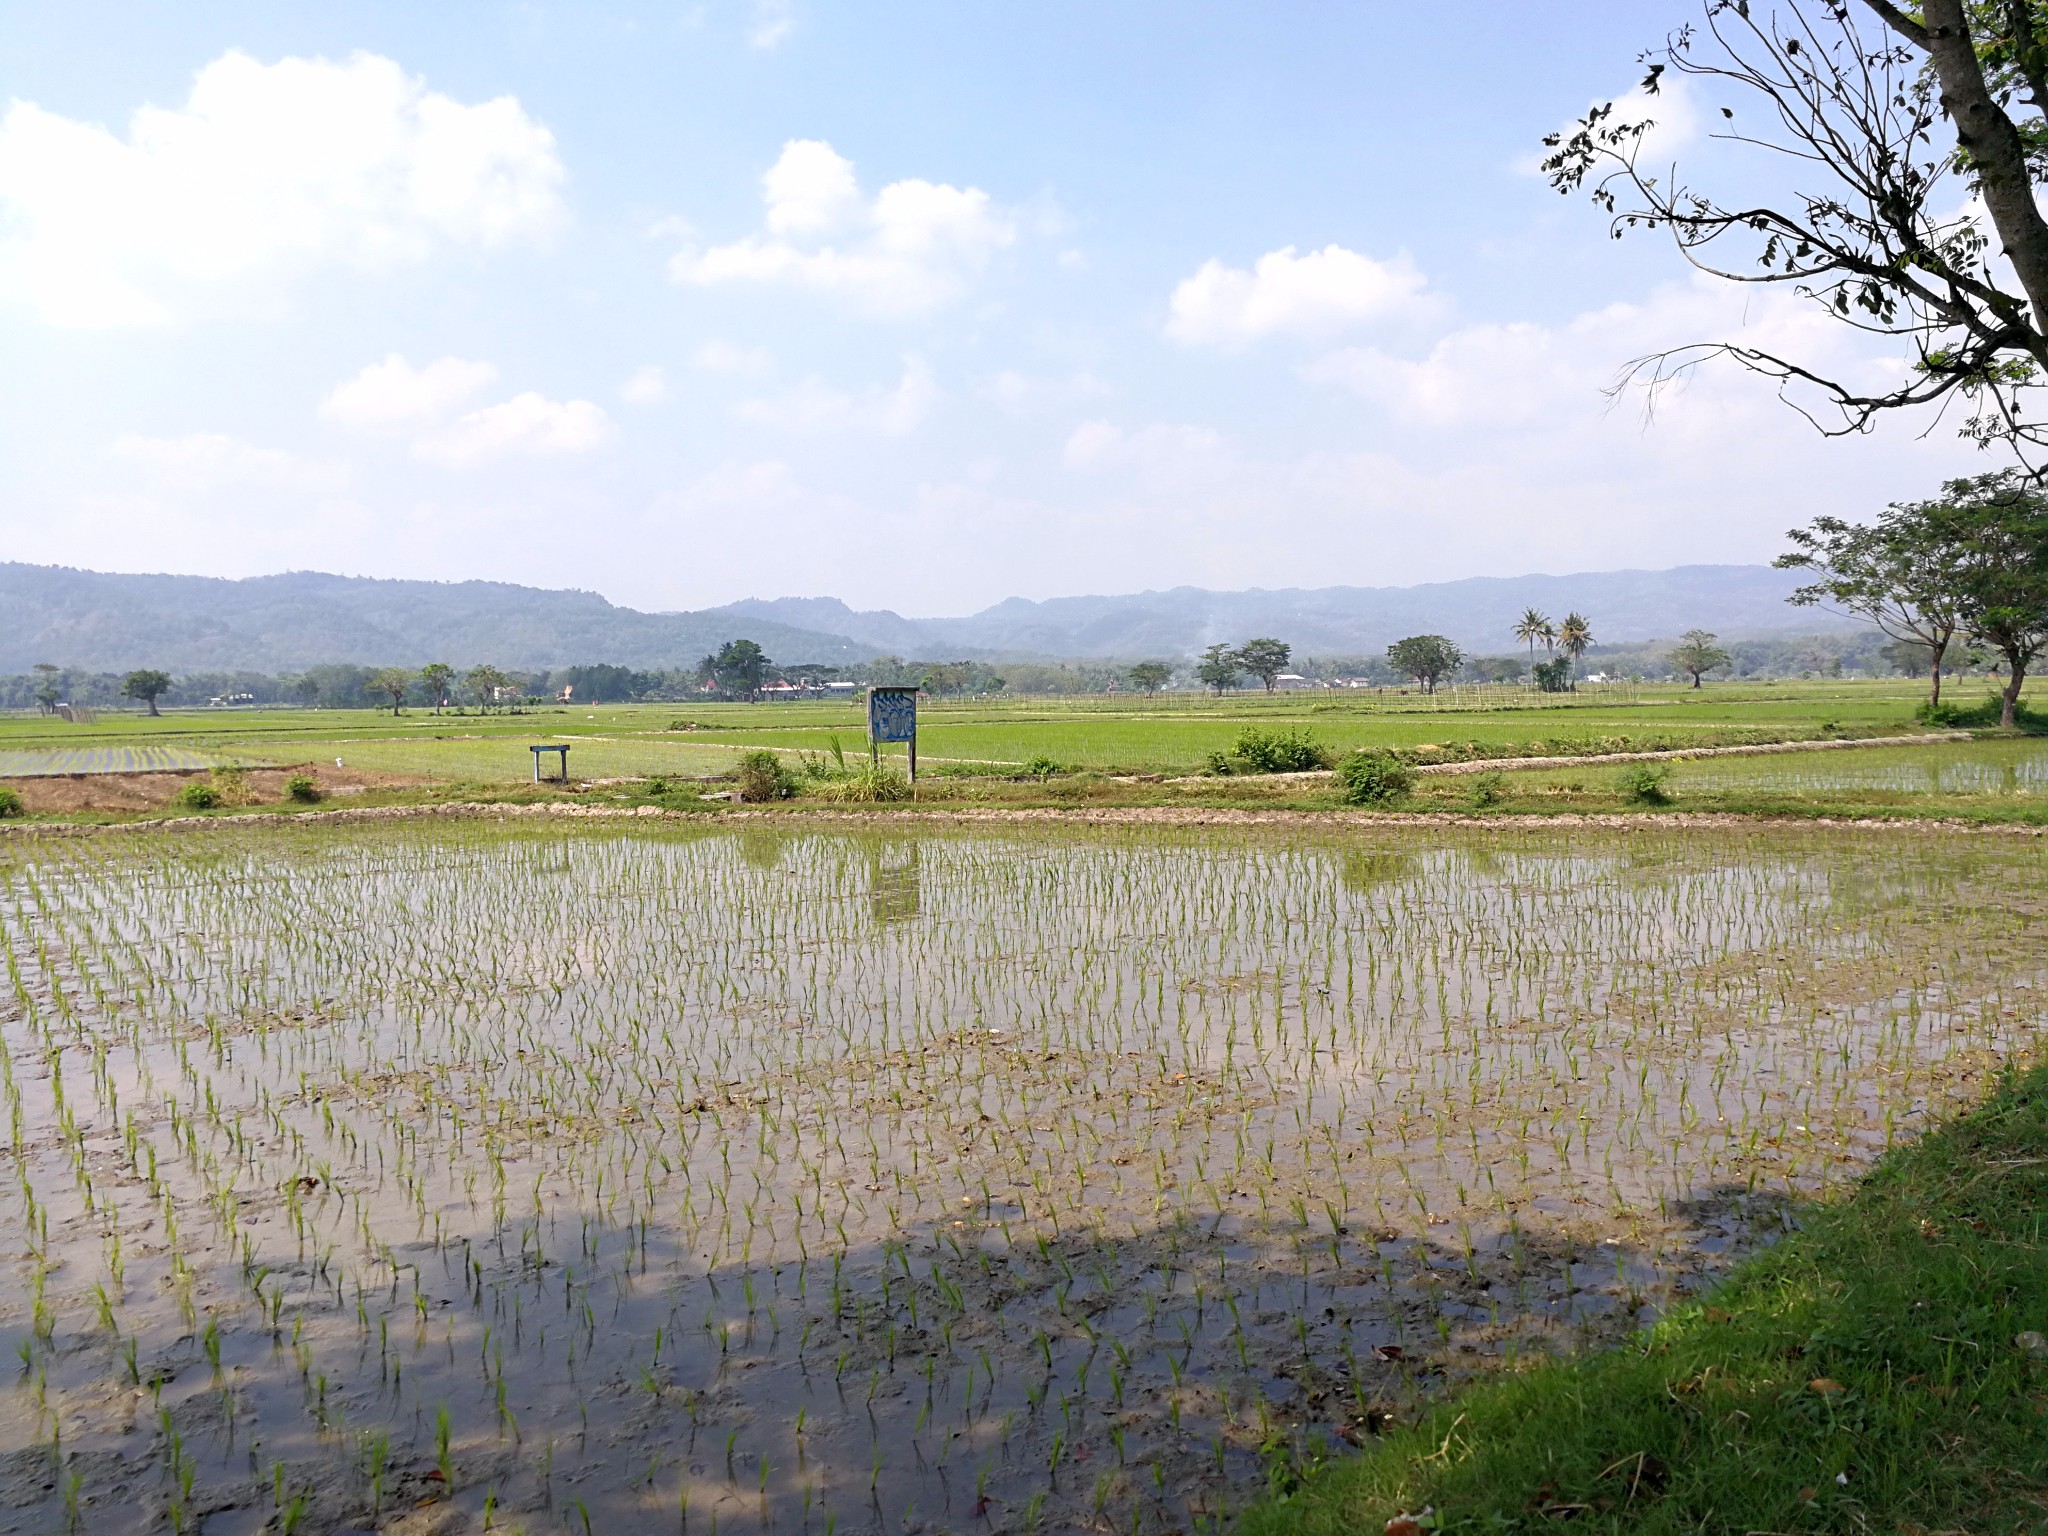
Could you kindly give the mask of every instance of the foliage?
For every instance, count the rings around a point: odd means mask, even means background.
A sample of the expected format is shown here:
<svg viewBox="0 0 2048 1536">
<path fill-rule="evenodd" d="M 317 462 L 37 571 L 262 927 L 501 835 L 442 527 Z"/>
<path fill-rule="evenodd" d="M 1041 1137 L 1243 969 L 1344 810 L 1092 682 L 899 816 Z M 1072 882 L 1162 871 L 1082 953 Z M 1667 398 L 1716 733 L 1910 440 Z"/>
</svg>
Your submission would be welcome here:
<svg viewBox="0 0 2048 1536">
<path fill-rule="evenodd" d="M 885 765 L 861 764 L 842 777 L 825 782 L 814 791 L 817 798 L 830 802 L 861 803 L 902 802 L 912 798 L 912 787 L 902 774 Z"/>
<path fill-rule="evenodd" d="M 1219 694 L 1236 685 L 1245 669 L 1235 650 L 1226 644 L 1218 643 L 1205 648 L 1195 673 L 1199 681 Z"/>
<path fill-rule="evenodd" d="M 1747 182 L 1725 202 L 1690 182 L 1664 157 L 1642 158 L 1656 115 L 1597 106 L 1570 130 L 1550 137 L 1544 167 L 1558 191 L 1588 188 L 1618 237 L 1634 227 L 1666 231 L 1691 266 L 1737 282 L 1783 284 L 1847 326 L 1888 338 L 1912 364 L 1888 387 L 1824 364 L 1733 343 L 1702 343 L 1639 360 L 1626 376 L 1653 388 L 1707 357 L 1726 357 L 1772 380 L 1803 413 L 1828 412 L 1831 435 L 1866 430 L 1883 413 L 1963 399 L 1974 409 L 1965 433 L 2022 447 L 2044 439 L 2021 405 L 2048 355 L 2048 234 L 2034 192 L 2048 175 L 2048 56 L 2037 0 L 1929 0 L 1911 7 L 1891 0 L 1784 0 L 1772 6 L 1705 0 L 1703 26 L 1682 28 L 1648 56 L 1643 91 L 1659 98 L 1665 74 L 1683 80 L 1696 100 L 1715 92 L 1729 141 L 1799 168 L 1780 198 Z"/>
<path fill-rule="evenodd" d="M 1535 645 L 1540 641 L 1548 650 L 1554 645 L 1558 633 L 1551 620 L 1539 610 L 1532 606 L 1526 609 L 1517 621 L 1513 631 L 1514 638 L 1527 644 L 1532 660 Z"/>
<path fill-rule="evenodd" d="M 743 802 L 760 803 L 788 799 L 798 792 L 800 783 L 796 775 L 789 771 L 775 752 L 763 749 L 747 752 L 739 758 L 736 767 L 739 797 Z"/>
<path fill-rule="evenodd" d="M 464 679 L 466 689 L 481 708 L 487 709 L 498 700 L 500 692 L 509 686 L 509 680 L 504 672 L 495 666 L 480 664 L 469 669 Z"/>
<path fill-rule="evenodd" d="M 1057 761 L 1048 755 L 1042 753 L 1035 756 L 1024 765 L 1024 773 L 1043 782 L 1048 780 L 1061 771 L 1061 766 Z"/>
<path fill-rule="evenodd" d="M 1249 727 L 1240 734 L 1229 753 L 1231 771 L 1242 773 L 1281 773 L 1311 771 L 1330 767 L 1331 755 L 1309 732 L 1298 728 L 1280 731 Z"/>
<path fill-rule="evenodd" d="M 700 666 L 700 674 L 723 694 L 754 697 L 773 664 L 757 643 L 749 639 L 726 641 L 717 652 L 704 658 Z"/>
<path fill-rule="evenodd" d="M 1132 685 L 1141 692 L 1150 693 L 1160 691 L 1171 678 L 1172 668 L 1166 664 L 1154 661 L 1140 662 L 1129 669 L 1128 677 Z"/>
<path fill-rule="evenodd" d="M 1956 587 L 1962 626 L 1974 642 L 1996 650 L 2004 659 L 2007 675 L 1999 723 L 2008 729 L 2016 725 L 2018 700 L 2030 665 L 2048 644 L 2048 499 L 2030 473 L 2015 469 L 1948 482 L 1943 499 L 1928 506 L 1940 539 L 1957 553 Z"/>
<path fill-rule="evenodd" d="M 1314 1473 L 1291 1499 L 1254 1509 L 1238 1528 L 1246 1536 L 1322 1536 L 1389 1529 L 1392 1516 L 1429 1508 L 1436 1531 L 1544 1532 L 1570 1524 L 1654 1536 L 1697 1531 L 2032 1530 L 2038 1527 L 2042 1381 L 2048 1365 L 2038 1341 L 2048 1318 L 2048 1267 L 2039 1262 L 2041 1210 L 2048 1207 L 2048 1068 L 2009 1078 L 1981 1109 L 1890 1152 L 1847 1203 L 1809 1208 L 1783 1239 L 1748 1258 L 1714 1290 L 1624 1346 L 1506 1376 L 1457 1396 L 1366 1449 Z"/>
<path fill-rule="evenodd" d="M 1263 637 L 1249 640 L 1236 650 L 1237 662 L 1244 670 L 1259 678 L 1268 693 L 1274 692 L 1279 674 L 1286 670 L 1291 654 L 1291 647 L 1275 638 Z"/>
<path fill-rule="evenodd" d="M 1672 771 L 1668 764 L 1642 762 L 1625 765 L 1615 774 L 1614 789 L 1632 804 L 1659 806 L 1670 803 L 1671 796 L 1665 786 Z"/>
<path fill-rule="evenodd" d="M 1531 675 L 1542 693 L 1563 693 L 1572 691 L 1571 661 L 1567 658 L 1560 657 L 1541 663 L 1536 663 L 1531 669 Z"/>
<path fill-rule="evenodd" d="M 437 710 L 447 703 L 454 672 L 451 665 L 441 662 L 433 662 L 421 667 L 419 674 L 419 680 L 427 703 Z"/>
<path fill-rule="evenodd" d="M 1405 638 L 1389 646 L 1386 653 L 1389 661 L 1401 674 L 1411 678 L 1427 693 L 1434 693 L 1440 680 L 1456 671 L 1463 662 L 1463 652 L 1445 636 L 1430 634 Z"/>
<path fill-rule="evenodd" d="M 200 810 L 214 809 L 222 804 L 222 794 L 217 786 L 205 780 L 194 780 L 181 787 L 173 798 L 173 804 L 185 809 Z"/>
<path fill-rule="evenodd" d="M 1366 806 L 1390 804 L 1407 796 L 1413 789 L 1414 775 L 1406 765 L 1389 753 L 1362 751 L 1346 758 L 1337 766 L 1336 775 L 1342 798 L 1348 804 Z"/>
<path fill-rule="evenodd" d="M 1729 653 L 1713 644 L 1717 637 L 1712 633 L 1697 628 L 1686 632 L 1670 654 L 1671 663 L 1692 680 L 1692 686 L 1698 690 L 1705 674 L 1729 666 Z"/>
<path fill-rule="evenodd" d="M 286 780 L 284 787 L 287 798 L 295 803 L 316 803 L 323 798 L 317 782 L 311 775 L 298 774 L 290 777 Z"/>
<path fill-rule="evenodd" d="M 20 817 L 25 814 L 24 802 L 18 791 L 8 786 L 0 786 L 0 819 Z"/>
<path fill-rule="evenodd" d="M 1999 693 L 1992 693 L 1972 705 L 1946 701 L 1939 704 L 1924 701 L 1914 712 L 1916 720 L 1928 726 L 1944 729 L 1987 729 L 2001 724 L 2004 701 Z M 2020 703 L 2015 706 L 2013 726 L 2019 730 L 2036 731 L 2048 729 L 2048 714 Z"/>
<path fill-rule="evenodd" d="M 1568 614 L 1557 628 L 1557 647 L 1569 661 L 1576 663 L 1595 642 L 1590 627 L 1590 619 L 1575 611 Z"/>
<path fill-rule="evenodd" d="M 374 693 L 380 693 L 389 698 L 394 716 L 400 712 L 406 696 L 414 681 L 414 674 L 404 668 L 386 667 L 375 671 L 368 680 L 368 689 Z"/>
<path fill-rule="evenodd" d="M 121 696 L 143 702 L 152 716 L 158 715 L 157 699 L 172 686 L 172 679 L 168 673 L 153 669 L 139 669 L 126 674 L 121 683 Z"/>
<path fill-rule="evenodd" d="M 1495 770 L 1472 775 L 1468 783 L 1468 801 L 1474 809 L 1485 810 L 1497 805 L 1506 795 L 1506 778 L 1502 772 Z"/>
</svg>

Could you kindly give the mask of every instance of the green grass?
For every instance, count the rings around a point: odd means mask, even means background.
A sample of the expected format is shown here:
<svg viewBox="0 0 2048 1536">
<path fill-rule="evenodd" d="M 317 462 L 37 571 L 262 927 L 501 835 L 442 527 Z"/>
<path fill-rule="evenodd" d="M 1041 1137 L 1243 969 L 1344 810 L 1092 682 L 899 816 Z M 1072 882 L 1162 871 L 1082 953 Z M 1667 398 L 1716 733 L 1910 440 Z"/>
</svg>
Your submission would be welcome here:
<svg viewBox="0 0 2048 1536">
<path fill-rule="evenodd" d="M 1382 1531 L 1396 1514 L 1435 1511 L 1424 1527 L 1442 1530 L 1671 1532 L 2040 1531 L 2048 1524 L 2048 1350 L 2033 1343 L 2048 1327 L 2048 1067 L 2015 1076 L 1979 1110 L 1889 1154 L 1847 1202 L 1806 1211 L 1801 1228 L 1739 1266 L 1721 1286 L 1627 1346 L 1475 1387 L 1353 1457 L 1315 1469 L 1296 1493 L 1250 1512 L 1240 1536 L 1317 1536 Z"/>
</svg>

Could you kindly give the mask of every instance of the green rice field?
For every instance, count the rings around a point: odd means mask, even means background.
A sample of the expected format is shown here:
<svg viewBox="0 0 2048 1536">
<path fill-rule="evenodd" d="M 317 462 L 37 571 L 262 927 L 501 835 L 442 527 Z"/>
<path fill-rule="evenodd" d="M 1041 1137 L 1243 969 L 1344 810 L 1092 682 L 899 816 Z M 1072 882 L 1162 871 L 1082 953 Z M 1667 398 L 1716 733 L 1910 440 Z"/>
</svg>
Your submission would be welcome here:
<svg viewBox="0 0 2048 1536">
<path fill-rule="evenodd" d="M 469 822 L 263 825 L 0 841 L 0 1070 L 10 1136 L 0 1235 L 0 1531 L 835 1531 L 1216 1530 L 1267 1488 L 1273 1465 L 1410 1418 L 1456 1383 L 1621 1336 L 1783 1227 L 1788 1199 L 1839 1190 L 1887 1146 L 1982 1091 L 1998 1062 L 2039 1037 L 2048 954 L 2042 863 L 2033 839 L 1735 827 L 1673 838 L 1513 823 L 1497 830 L 953 832 Z"/>
<path fill-rule="evenodd" d="M 0 751 L 0 778 L 208 769 L 221 759 L 217 756 L 178 747 L 150 744 L 95 746 L 64 746 L 40 749 Z"/>
</svg>

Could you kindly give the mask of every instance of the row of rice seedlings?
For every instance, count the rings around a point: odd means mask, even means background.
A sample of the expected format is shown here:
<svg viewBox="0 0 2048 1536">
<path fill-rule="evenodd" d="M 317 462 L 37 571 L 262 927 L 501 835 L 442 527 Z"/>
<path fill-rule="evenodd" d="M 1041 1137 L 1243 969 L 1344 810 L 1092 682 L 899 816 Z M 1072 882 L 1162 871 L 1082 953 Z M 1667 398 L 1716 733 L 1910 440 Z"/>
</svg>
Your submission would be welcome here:
<svg viewBox="0 0 2048 1536">
<path fill-rule="evenodd" d="M 265 1498 L 313 1530 L 467 1487 L 528 1518 L 753 1519 L 804 1529 L 930 1518 L 1066 1521 L 1091 1514 L 1140 1529 L 1218 1520 L 1316 1439 L 1365 1433 L 1447 1379 L 1630 1326 L 1706 1272 L 1787 1195 L 1825 1191 L 2037 1025 L 2038 934 L 1976 915 L 2037 878 L 2023 850 L 1901 839 L 1880 866 L 1858 844 L 1755 836 L 1672 845 L 1526 834 L 1342 848 L 1284 839 L 729 837 L 465 828 L 339 838 L 233 831 L 170 842 L 108 838 L 14 852 L 0 869 L 0 934 L 9 973 L 4 1074 L 18 1187 L 0 1213 L 23 1380 L 0 1431 L 67 1467 L 131 1423 L 155 1426 L 150 1476 L 70 1492 L 87 1506 L 144 1498 L 176 1527 L 202 1505 Z"/>
</svg>

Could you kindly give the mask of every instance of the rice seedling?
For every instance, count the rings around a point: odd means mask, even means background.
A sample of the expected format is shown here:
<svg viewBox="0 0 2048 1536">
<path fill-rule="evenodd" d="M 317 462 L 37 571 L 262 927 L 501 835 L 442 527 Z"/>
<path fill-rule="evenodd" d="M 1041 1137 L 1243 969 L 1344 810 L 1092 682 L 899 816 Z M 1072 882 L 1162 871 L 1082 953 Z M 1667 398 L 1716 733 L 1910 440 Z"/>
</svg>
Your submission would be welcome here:
<svg viewBox="0 0 2048 1536">
<path fill-rule="evenodd" d="M 2000 840 L 1746 829 L 1666 840 L 1535 827 L 1317 837 L 1287 832 L 834 833 L 503 826 L 482 822 L 352 829 L 212 827 L 173 840 L 124 835 L 0 845 L 0 1078 L 14 1155 L 0 1191 L 0 1318 L 23 1367 L 0 1387 L 0 1450 L 37 1458 L 0 1496 L 52 1526 L 117 1508 L 113 1483 L 48 1476 L 44 1453 L 114 1435 L 133 1410 L 162 1414 L 141 1464 L 171 1525 L 237 1501 L 274 1507 L 288 1530 L 454 1491 L 457 1467 L 500 1522 L 537 1530 L 665 1520 L 835 1527 L 825 1490 L 868 1484 L 869 1519 L 1196 1526 L 1240 1506 L 1333 1440 L 1406 1419 L 1446 1384 L 1638 1327 L 1777 1227 L 1787 1198 L 1834 1189 L 2038 1033 L 2048 961 L 2036 850 Z"/>
</svg>

